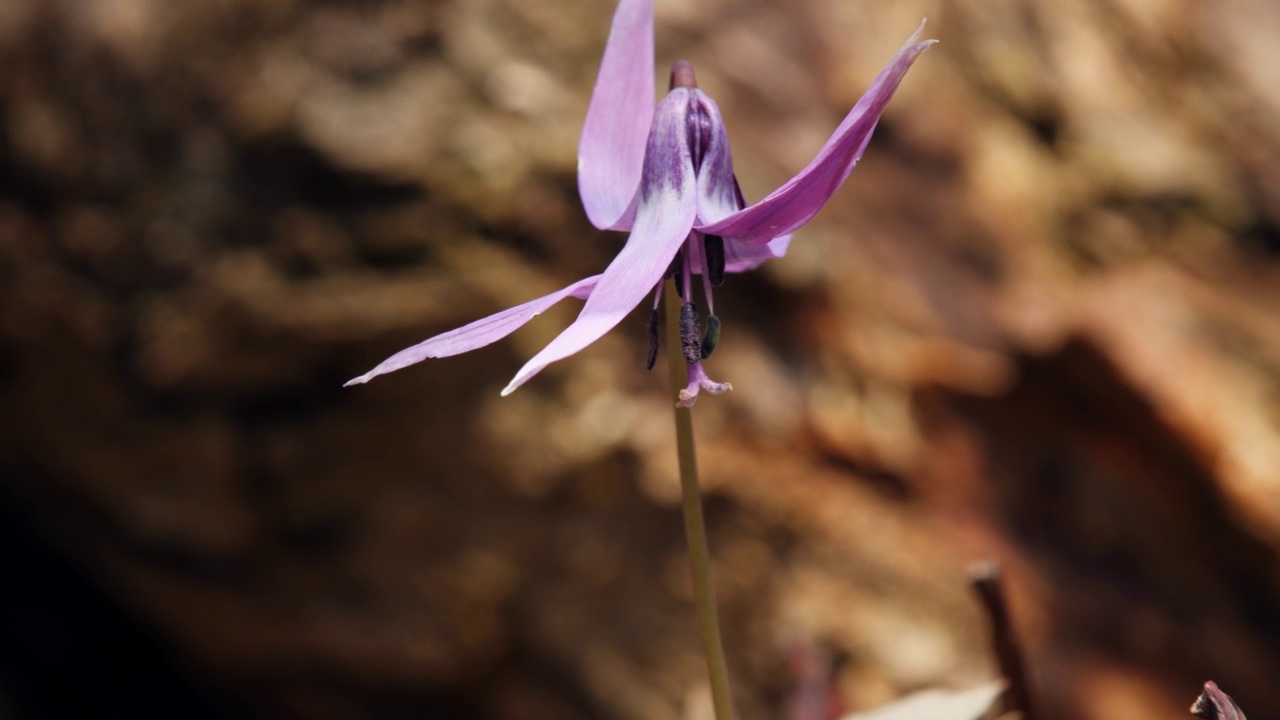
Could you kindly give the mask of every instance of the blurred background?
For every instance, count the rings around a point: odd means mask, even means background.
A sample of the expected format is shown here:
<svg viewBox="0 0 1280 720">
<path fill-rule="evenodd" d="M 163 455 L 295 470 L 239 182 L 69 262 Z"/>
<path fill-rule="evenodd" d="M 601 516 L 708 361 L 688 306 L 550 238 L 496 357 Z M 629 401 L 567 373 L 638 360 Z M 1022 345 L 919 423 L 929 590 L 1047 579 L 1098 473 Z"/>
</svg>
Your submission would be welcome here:
<svg viewBox="0 0 1280 720">
<path fill-rule="evenodd" d="M 625 237 L 592 229 L 578 204 L 574 174 L 577 137 L 615 5 L 608 0 L 0 0 L 0 718 L 696 718 L 704 676 L 687 573 L 665 370 L 644 373 L 645 313 L 504 399 L 497 392 L 578 310 L 568 301 L 495 346 L 344 389 L 340 386 L 399 348 L 601 271 Z M 908 73 L 860 167 L 784 258 L 729 281 L 717 298 L 724 335 L 709 372 L 736 388 L 695 408 L 722 620 L 742 718 L 783 718 L 811 675 L 830 675 L 833 717 L 928 687 L 969 687 L 999 674 L 966 572 L 976 559 L 1000 561 L 1043 718 L 1176 718 L 1211 677 L 1253 718 L 1280 713 L 1280 52 L 1280 7 L 1272 0 L 658 0 L 658 73 L 685 57 L 724 112 L 744 192 L 755 201 L 802 168 L 923 15 L 939 43 Z"/>
</svg>

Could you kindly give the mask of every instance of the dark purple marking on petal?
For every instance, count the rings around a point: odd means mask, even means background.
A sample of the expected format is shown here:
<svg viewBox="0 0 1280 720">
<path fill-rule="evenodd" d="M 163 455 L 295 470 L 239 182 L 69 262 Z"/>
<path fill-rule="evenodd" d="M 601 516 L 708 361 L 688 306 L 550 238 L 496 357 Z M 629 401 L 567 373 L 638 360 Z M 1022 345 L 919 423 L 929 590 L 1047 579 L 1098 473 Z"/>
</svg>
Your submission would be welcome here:
<svg viewBox="0 0 1280 720">
<path fill-rule="evenodd" d="M 677 88 L 669 93 L 658 105 L 654 115 L 653 127 L 648 140 L 640 187 L 640 203 L 644 204 L 661 192 L 670 191 L 683 196 L 686 178 L 691 175 L 692 163 L 689 129 L 691 110 L 691 94 L 699 91 Z"/>
<path fill-rule="evenodd" d="M 712 144 L 714 130 L 712 116 L 708 109 L 707 98 L 704 94 L 698 92 L 692 95 L 687 122 L 688 140 L 691 157 L 695 173 L 700 171 L 705 157 Z"/>
<path fill-rule="evenodd" d="M 691 128 L 691 139 L 697 142 L 693 152 L 698 183 L 698 216 L 700 224 L 705 225 L 730 215 L 744 206 L 737 188 L 728 138 L 720 112 L 714 100 L 700 91 L 696 91 L 696 113 L 699 121 L 696 128 Z"/>
<path fill-rule="evenodd" d="M 683 355 L 689 363 L 697 363 L 701 357 L 701 345 L 698 313 L 695 304 L 691 302 L 686 302 L 681 305 L 680 316 L 680 330 Z"/>
</svg>

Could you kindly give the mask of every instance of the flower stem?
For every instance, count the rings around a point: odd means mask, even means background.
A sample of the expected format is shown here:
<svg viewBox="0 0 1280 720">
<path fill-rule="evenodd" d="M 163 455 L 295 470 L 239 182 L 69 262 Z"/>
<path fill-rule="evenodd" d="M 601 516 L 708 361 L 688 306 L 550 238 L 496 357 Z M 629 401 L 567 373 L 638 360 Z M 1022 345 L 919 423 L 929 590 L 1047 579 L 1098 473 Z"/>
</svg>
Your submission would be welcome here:
<svg viewBox="0 0 1280 720">
<path fill-rule="evenodd" d="M 707 538 L 698 477 L 692 422 L 691 408 L 675 406 L 675 424 L 682 493 L 682 504 L 698 619 L 707 660 L 715 720 L 733 720 L 734 716 L 730 695 L 726 660 L 722 644 L 715 600 Z M 673 284 L 668 284 L 665 291 L 668 362 L 673 395 L 676 401 L 687 380 L 687 366 L 681 347 L 679 312 L 682 300 L 677 296 Z"/>
</svg>

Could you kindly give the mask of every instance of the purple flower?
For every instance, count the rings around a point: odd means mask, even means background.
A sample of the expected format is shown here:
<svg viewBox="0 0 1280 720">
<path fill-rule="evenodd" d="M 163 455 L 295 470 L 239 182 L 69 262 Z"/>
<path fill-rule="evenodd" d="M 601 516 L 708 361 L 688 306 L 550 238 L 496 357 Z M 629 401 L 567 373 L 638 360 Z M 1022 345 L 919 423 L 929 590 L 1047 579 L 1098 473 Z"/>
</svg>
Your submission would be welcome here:
<svg viewBox="0 0 1280 720">
<path fill-rule="evenodd" d="M 673 275 L 684 302 L 681 314 L 682 346 L 688 365 L 689 386 L 680 392 L 681 404 L 692 405 L 700 389 L 719 394 L 731 386 L 710 380 L 701 363 L 718 341 L 719 323 L 714 314 L 711 289 L 728 273 L 744 272 L 785 254 L 792 232 L 809 221 L 843 183 L 863 153 L 884 108 L 914 60 L 935 41 L 916 41 L 924 24 L 905 43 L 806 168 L 759 203 L 747 207 L 735 178 L 728 140 L 717 104 L 696 87 L 692 66 L 682 61 L 673 66 L 671 92 L 654 108 L 653 0 L 620 0 L 580 140 L 578 170 L 579 191 L 589 219 L 597 228 L 630 232 L 627 242 L 602 274 L 586 278 L 555 293 L 496 314 L 402 350 L 346 385 L 358 384 L 427 359 L 464 353 L 500 340 L 560 300 L 572 296 L 587 301 L 577 319 L 521 369 L 501 394 L 508 395 L 551 363 L 573 355 L 603 336 L 652 294 L 655 310 L 650 316 L 650 366 L 656 354 L 658 298 L 665 278 Z M 698 274 L 709 317 L 704 336 L 693 299 L 693 276 Z"/>
</svg>

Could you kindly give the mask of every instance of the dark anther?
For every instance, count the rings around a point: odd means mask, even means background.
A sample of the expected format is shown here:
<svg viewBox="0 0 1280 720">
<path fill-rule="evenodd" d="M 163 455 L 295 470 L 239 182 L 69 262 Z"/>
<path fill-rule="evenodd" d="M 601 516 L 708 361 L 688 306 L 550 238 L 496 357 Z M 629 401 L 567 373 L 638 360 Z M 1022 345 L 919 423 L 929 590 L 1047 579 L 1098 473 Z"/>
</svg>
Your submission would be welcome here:
<svg viewBox="0 0 1280 720">
<path fill-rule="evenodd" d="M 680 275 L 683 263 L 683 249 L 677 251 L 663 278 L 670 278 L 675 280 L 675 288 L 678 295 L 683 299 L 683 286 Z"/>
<path fill-rule="evenodd" d="M 646 362 L 646 370 L 652 370 L 656 362 L 659 350 L 659 320 L 660 314 L 657 308 L 651 310 L 648 323 L 648 352 Z"/>
<path fill-rule="evenodd" d="M 698 363 L 701 358 L 701 344 L 699 336 L 699 319 L 695 304 L 691 302 L 686 302 L 681 305 L 680 316 L 680 328 L 682 352 L 688 363 Z"/>
<path fill-rule="evenodd" d="M 711 356 L 718 344 L 721 333 L 721 323 L 717 316 L 711 314 L 707 320 L 707 327 L 701 342 L 700 355 L 703 360 Z"/>
<path fill-rule="evenodd" d="M 704 235 L 707 278 L 712 286 L 719 286 L 723 284 L 725 279 L 725 246 L 723 238 L 717 235 Z"/>
</svg>

